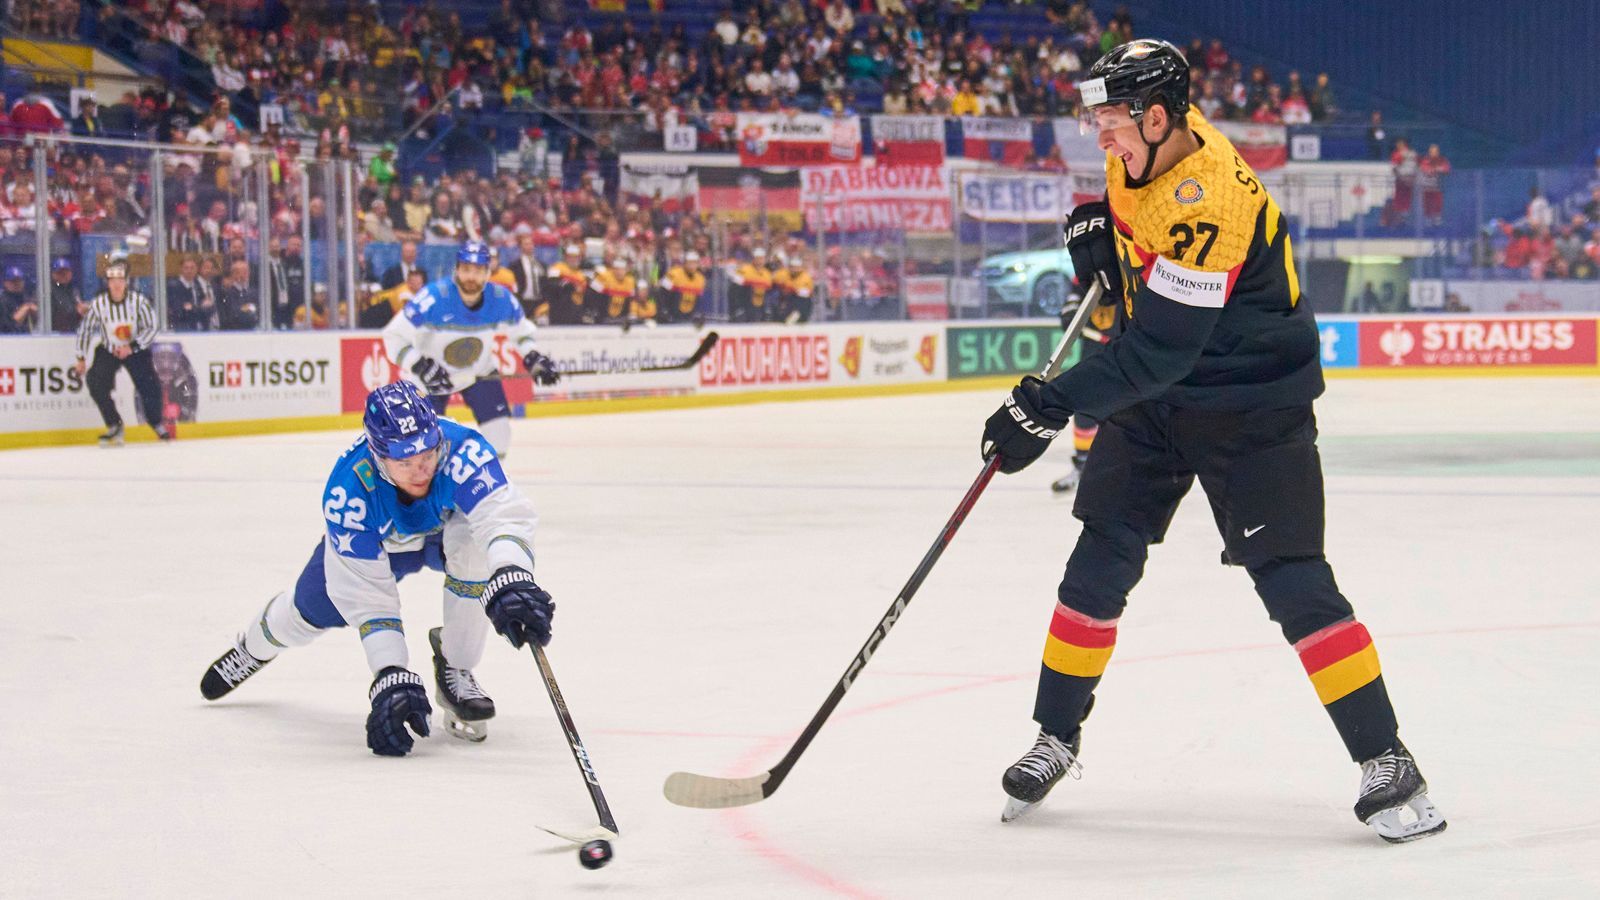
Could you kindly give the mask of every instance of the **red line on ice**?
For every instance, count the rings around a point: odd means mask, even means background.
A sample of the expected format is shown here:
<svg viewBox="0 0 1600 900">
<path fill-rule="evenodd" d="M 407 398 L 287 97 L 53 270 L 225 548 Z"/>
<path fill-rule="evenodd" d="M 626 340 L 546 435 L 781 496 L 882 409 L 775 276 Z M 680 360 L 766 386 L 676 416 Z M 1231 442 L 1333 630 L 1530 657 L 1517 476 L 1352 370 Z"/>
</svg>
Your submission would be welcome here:
<svg viewBox="0 0 1600 900">
<path fill-rule="evenodd" d="M 720 819 L 734 837 L 747 845 L 759 856 L 794 876 L 825 890 L 847 897 L 874 900 L 878 895 L 842 879 L 780 847 L 750 816 L 748 807 L 720 810 Z M 972 679 L 965 683 L 916 692 L 839 713 L 834 719 L 849 719 L 913 702 L 1037 676 L 1035 671 L 1023 673 L 996 675 L 919 672 L 880 673 L 928 677 L 962 677 Z M 1513 631 L 1556 631 L 1600 627 L 1600 621 L 1538 624 L 1487 625 L 1470 627 L 1409 632 L 1381 633 L 1373 639 L 1378 643 L 1390 639 L 1505 633 Z M 763 738 L 729 767 L 730 776 L 741 777 L 785 750 L 799 733 L 792 732 Z M 1133 658 L 1113 659 L 1110 666 L 1166 661 L 1185 657 L 1222 655 L 1278 648 L 1293 651 L 1280 641 L 1276 642 L 1170 652 Z"/>
</svg>

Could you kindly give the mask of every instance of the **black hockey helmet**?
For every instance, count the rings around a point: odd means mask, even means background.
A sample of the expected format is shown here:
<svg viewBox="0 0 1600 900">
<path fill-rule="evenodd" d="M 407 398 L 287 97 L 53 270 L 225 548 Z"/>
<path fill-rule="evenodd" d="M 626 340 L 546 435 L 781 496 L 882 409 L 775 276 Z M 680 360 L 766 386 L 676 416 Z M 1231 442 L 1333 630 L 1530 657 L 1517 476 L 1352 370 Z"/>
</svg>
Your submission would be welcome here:
<svg viewBox="0 0 1600 900">
<path fill-rule="evenodd" d="M 1096 61 L 1089 70 L 1089 78 L 1078 85 L 1083 107 L 1088 108 L 1111 104 L 1128 103 L 1132 119 L 1138 120 L 1152 102 L 1160 102 L 1173 117 L 1181 119 L 1189 108 L 1190 79 L 1188 63 L 1180 51 L 1167 41 L 1153 39 L 1138 39 L 1116 47 Z"/>
<path fill-rule="evenodd" d="M 1082 133 L 1092 133 L 1138 123 L 1140 137 L 1149 151 L 1141 175 L 1128 174 L 1135 187 L 1147 182 L 1153 170 L 1156 152 L 1184 122 L 1189 106 L 1189 65 L 1179 50 L 1167 41 L 1140 38 L 1114 48 L 1091 66 L 1088 78 L 1077 85 L 1082 103 L 1080 122 Z M 1143 134 L 1143 115 L 1154 103 L 1166 108 L 1169 120 L 1161 137 L 1152 141 Z M 1106 107 L 1127 103 L 1127 117 Z"/>
</svg>

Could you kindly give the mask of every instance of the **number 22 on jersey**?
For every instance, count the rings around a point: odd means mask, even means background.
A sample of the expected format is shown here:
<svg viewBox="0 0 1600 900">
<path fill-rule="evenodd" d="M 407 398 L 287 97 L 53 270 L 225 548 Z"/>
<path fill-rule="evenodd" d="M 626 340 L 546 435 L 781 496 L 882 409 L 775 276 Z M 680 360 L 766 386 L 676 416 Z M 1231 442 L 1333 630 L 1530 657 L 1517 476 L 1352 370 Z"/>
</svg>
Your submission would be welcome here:
<svg viewBox="0 0 1600 900">
<path fill-rule="evenodd" d="M 335 486 L 329 490 L 327 499 L 324 506 L 324 516 L 329 521 L 351 529 L 362 529 L 367 510 L 365 501 L 358 497 L 349 497 L 343 486 Z"/>
</svg>

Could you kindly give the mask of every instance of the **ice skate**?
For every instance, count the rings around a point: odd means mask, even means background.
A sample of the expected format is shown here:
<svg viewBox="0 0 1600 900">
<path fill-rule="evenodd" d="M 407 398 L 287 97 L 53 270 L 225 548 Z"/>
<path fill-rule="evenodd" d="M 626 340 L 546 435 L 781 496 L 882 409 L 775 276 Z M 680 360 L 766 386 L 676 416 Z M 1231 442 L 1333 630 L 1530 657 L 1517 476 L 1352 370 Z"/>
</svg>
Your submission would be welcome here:
<svg viewBox="0 0 1600 900">
<path fill-rule="evenodd" d="M 1362 763 L 1362 778 L 1359 797 L 1354 809 L 1356 818 L 1374 829 L 1379 836 L 1391 843 L 1407 842 L 1445 831 L 1447 822 L 1427 796 L 1427 785 L 1409 751 L 1398 740 L 1394 748 Z"/>
<path fill-rule="evenodd" d="M 242 638 L 237 639 L 235 645 L 215 661 L 207 670 L 200 685 L 202 694 L 207 700 L 216 700 L 230 692 L 272 660 L 262 660 L 255 657 L 246 650 Z"/>
<path fill-rule="evenodd" d="M 1086 452 L 1080 451 L 1074 454 L 1072 461 L 1072 469 L 1066 474 L 1052 483 L 1051 488 L 1054 493 L 1068 493 L 1074 490 L 1079 482 L 1086 457 Z"/>
<path fill-rule="evenodd" d="M 163 423 L 151 427 L 159 441 L 165 442 L 169 442 L 175 439 L 175 430 L 169 425 Z"/>
<path fill-rule="evenodd" d="M 451 667 L 447 664 L 442 649 L 442 628 L 435 627 L 429 630 L 429 639 L 433 654 L 436 683 L 436 699 L 440 704 L 445 727 L 450 736 L 473 742 L 482 742 L 487 736 L 487 720 L 494 717 L 495 709 L 492 699 L 482 690 L 469 669 Z"/>
<path fill-rule="evenodd" d="M 1041 730 L 1032 749 L 1006 771 L 1002 779 L 1002 787 L 1009 798 L 1001 816 L 1001 822 L 1011 822 L 1037 806 L 1065 774 L 1080 779 L 1082 768 L 1077 758 L 1081 742 L 1081 729 L 1077 729 L 1070 741 L 1064 741 Z"/>
<path fill-rule="evenodd" d="M 119 422 L 108 427 L 107 431 L 96 438 L 100 447 L 105 448 L 124 446 L 125 442 L 123 424 Z"/>
</svg>

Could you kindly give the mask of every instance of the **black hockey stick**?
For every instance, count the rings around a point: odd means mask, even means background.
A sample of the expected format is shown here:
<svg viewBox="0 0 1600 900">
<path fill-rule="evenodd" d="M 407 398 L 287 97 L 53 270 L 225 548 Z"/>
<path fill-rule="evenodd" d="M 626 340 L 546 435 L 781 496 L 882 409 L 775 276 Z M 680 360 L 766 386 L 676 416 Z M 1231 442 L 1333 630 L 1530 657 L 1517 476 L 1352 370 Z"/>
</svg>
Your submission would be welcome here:
<svg viewBox="0 0 1600 900">
<path fill-rule="evenodd" d="M 543 681 L 562 726 L 568 745 L 581 772 L 599 820 L 598 827 L 585 830 L 539 826 L 542 830 L 577 844 L 583 844 L 600 839 L 612 840 L 618 837 L 619 832 L 594 770 L 557 683 L 547 657 L 538 645 L 529 643 Z"/>
<path fill-rule="evenodd" d="M 721 778 L 676 771 L 667 778 L 663 790 L 667 800 L 682 806 L 711 809 L 741 806 L 761 801 L 774 793 L 820 730 L 902 614 L 999 468 L 1002 459 L 991 451 L 983 468 L 905 585 L 819 709 L 781 760 L 768 771 L 744 778 Z M 1103 288 L 1097 282 L 1087 293 L 1040 374 L 1046 380 L 1053 376 L 1065 355 L 1081 332 L 1089 312 L 1099 301 Z"/>
<path fill-rule="evenodd" d="M 645 366 L 637 368 L 617 371 L 596 369 L 572 369 L 560 371 L 562 376 L 609 374 L 626 374 L 636 372 L 650 372 L 673 371 L 691 368 L 696 365 L 706 356 L 719 340 L 719 333 L 712 331 L 707 333 L 698 346 L 686 359 L 679 363 L 657 366 Z"/>
<path fill-rule="evenodd" d="M 563 377 L 605 374 L 629 374 L 639 372 L 645 373 L 682 370 L 694 367 L 706 356 L 719 340 L 719 334 L 714 331 L 707 333 L 695 350 L 683 361 L 668 365 L 639 367 L 635 369 L 609 370 L 593 369 L 570 369 L 559 372 Z M 498 376 L 498 380 L 504 381 L 517 380 L 527 380 L 533 377 L 525 371 L 520 371 L 510 375 Z M 451 396 L 460 390 L 453 387 L 450 391 L 444 394 L 434 393 L 433 396 Z"/>
</svg>

